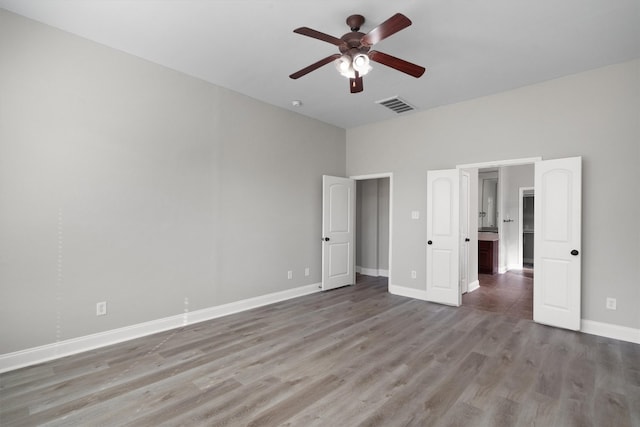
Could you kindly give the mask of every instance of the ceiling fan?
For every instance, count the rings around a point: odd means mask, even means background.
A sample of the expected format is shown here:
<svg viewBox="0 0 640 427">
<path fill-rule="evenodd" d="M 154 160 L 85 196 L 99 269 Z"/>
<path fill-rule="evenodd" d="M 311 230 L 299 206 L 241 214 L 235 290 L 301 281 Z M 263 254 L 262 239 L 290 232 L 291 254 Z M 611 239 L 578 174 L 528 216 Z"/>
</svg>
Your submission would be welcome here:
<svg viewBox="0 0 640 427">
<path fill-rule="evenodd" d="M 333 44 L 338 46 L 340 53 L 333 54 L 314 63 L 290 75 L 290 79 L 297 79 L 333 61 L 339 72 L 350 80 L 350 89 L 351 93 L 363 92 L 363 76 L 371 70 L 370 60 L 382 64 L 417 78 L 423 75 L 425 68 L 379 51 L 370 50 L 373 45 L 411 25 L 411 21 L 403 14 L 397 13 L 387 20 L 366 34 L 359 32 L 360 27 L 366 21 L 363 15 L 351 15 L 345 21 L 352 31 L 339 38 L 305 27 L 296 28 L 293 32 Z"/>
</svg>

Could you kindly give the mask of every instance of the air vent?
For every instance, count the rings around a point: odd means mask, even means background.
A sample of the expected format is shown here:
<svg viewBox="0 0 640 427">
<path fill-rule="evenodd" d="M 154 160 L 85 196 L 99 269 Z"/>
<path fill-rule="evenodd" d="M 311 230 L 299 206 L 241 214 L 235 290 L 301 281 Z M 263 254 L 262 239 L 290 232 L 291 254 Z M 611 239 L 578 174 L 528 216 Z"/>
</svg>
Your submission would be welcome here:
<svg viewBox="0 0 640 427">
<path fill-rule="evenodd" d="M 408 112 L 409 111 L 415 110 L 415 108 L 404 100 L 398 97 L 394 97 L 390 98 L 376 101 L 375 102 L 399 114 Z"/>
</svg>

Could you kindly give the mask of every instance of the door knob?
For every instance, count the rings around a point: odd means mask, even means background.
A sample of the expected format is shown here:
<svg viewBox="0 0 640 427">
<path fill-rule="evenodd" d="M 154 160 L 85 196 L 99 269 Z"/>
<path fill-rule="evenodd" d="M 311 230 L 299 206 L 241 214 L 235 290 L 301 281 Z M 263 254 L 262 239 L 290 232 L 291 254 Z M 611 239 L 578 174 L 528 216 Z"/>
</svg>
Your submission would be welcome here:
<svg viewBox="0 0 640 427">
<path fill-rule="evenodd" d="M 465 242 L 469 242 L 471 240 L 469 238 L 465 238 Z"/>
<path fill-rule="evenodd" d="M 574 249 L 574 250 L 571 251 L 571 255 L 576 256 L 579 254 L 579 251 Z"/>
<path fill-rule="evenodd" d="M 321 240 L 326 241 L 330 241 L 330 238 L 329 237 L 325 237 Z"/>
<path fill-rule="evenodd" d="M 428 240 L 427 244 L 430 245 L 432 245 L 432 241 L 430 240 Z"/>
</svg>

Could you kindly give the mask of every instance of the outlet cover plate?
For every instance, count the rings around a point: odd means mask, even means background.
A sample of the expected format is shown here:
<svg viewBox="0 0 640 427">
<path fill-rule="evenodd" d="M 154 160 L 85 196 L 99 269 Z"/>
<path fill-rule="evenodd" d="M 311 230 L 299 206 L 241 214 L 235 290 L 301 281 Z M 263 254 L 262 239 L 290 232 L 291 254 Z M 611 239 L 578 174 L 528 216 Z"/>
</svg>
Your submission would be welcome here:
<svg viewBox="0 0 640 427">
<path fill-rule="evenodd" d="M 101 302 L 96 303 L 96 316 L 103 316 L 107 314 L 107 302 L 105 301 Z"/>
</svg>

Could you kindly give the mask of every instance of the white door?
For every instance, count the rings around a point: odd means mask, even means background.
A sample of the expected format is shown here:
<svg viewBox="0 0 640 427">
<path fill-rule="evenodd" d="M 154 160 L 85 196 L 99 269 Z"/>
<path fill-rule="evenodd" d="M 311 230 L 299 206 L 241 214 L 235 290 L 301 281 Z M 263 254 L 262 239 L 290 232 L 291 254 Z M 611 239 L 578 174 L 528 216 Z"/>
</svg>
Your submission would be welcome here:
<svg viewBox="0 0 640 427">
<path fill-rule="evenodd" d="M 427 176 L 427 272 L 426 295 L 427 300 L 448 305 L 459 306 L 461 302 L 461 295 L 459 287 L 459 180 L 459 170 L 428 171 Z"/>
<path fill-rule="evenodd" d="M 534 321 L 553 326 L 574 330 L 580 330 L 581 286 L 581 157 L 535 162 L 534 236 Z"/>
<path fill-rule="evenodd" d="M 469 276 L 469 246 L 470 242 L 469 233 L 469 205 L 470 199 L 469 195 L 470 185 L 470 178 L 469 173 L 462 171 L 460 177 L 460 249 L 460 290 L 462 294 L 468 292 Z"/>
<path fill-rule="evenodd" d="M 323 180 L 323 216 L 322 221 L 323 227 L 322 234 L 322 290 L 327 290 L 355 283 L 354 258 L 355 193 L 355 181 L 350 179 L 324 175 Z"/>
</svg>

